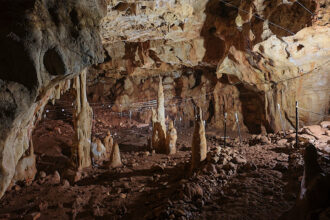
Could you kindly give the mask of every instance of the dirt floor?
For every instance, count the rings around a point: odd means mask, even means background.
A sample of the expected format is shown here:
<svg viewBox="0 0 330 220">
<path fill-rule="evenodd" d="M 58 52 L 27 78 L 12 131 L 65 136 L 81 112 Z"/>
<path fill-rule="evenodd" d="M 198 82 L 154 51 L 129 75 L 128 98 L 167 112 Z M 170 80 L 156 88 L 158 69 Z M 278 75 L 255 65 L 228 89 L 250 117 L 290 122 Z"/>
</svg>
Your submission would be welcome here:
<svg viewBox="0 0 330 220">
<path fill-rule="evenodd" d="M 70 163 L 70 156 L 74 133 L 70 117 L 59 120 L 46 119 L 40 122 L 34 132 L 33 141 L 37 156 L 38 172 L 36 179 L 28 186 L 24 183 L 20 183 L 7 192 L 0 202 L 0 219 L 139 219 L 276 219 L 285 211 L 289 209 L 294 205 L 299 188 L 303 170 L 302 148 L 294 149 L 290 142 L 279 145 L 280 134 L 263 136 L 251 136 L 240 143 L 236 137 L 228 141 L 227 147 L 223 147 L 222 133 L 209 128 L 207 132 L 207 139 L 209 150 L 208 158 L 198 172 L 190 172 L 190 164 L 192 128 L 178 128 L 178 152 L 174 155 L 156 154 L 149 150 L 147 140 L 151 133 L 150 126 L 138 123 L 128 118 L 123 120 L 100 111 L 95 113 L 98 119 L 94 121 L 93 135 L 103 139 L 109 129 L 113 135 L 115 140 L 119 143 L 123 167 L 110 170 L 106 165 L 97 166 L 84 170 L 79 181 L 71 184 L 63 176 L 66 169 Z M 319 161 L 323 169 L 330 171 L 329 155 L 321 154 Z"/>
</svg>

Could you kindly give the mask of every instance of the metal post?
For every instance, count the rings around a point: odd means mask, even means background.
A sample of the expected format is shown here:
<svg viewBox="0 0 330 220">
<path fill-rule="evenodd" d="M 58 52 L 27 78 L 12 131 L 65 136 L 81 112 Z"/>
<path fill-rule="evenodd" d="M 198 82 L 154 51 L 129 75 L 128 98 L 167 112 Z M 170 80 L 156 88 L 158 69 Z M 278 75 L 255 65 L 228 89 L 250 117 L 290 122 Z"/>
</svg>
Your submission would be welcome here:
<svg viewBox="0 0 330 220">
<path fill-rule="evenodd" d="M 285 127 L 281 112 L 280 105 L 281 104 L 277 104 L 280 118 L 282 128 L 284 136 L 286 136 L 285 129 Z"/>
<path fill-rule="evenodd" d="M 299 118 L 298 105 L 298 101 L 296 101 L 296 148 L 298 148 L 298 136 L 299 122 Z"/>
<path fill-rule="evenodd" d="M 130 112 L 129 110 L 129 115 L 130 121 L 131 123 L 132 114 L 131 110 Z"/>
<path fill-rule="evenodd" d="M 237 125 L 239 138 L 240 142 L 242 142 L 241 134 L 239 122 L 238 114 L 236 111 L 235 116 Z"/>
<path fill-rule="evenodd" d="M 227 113 L 224 113 L 224 147 L 226 147 L 226 125 Z"/>
</svg>

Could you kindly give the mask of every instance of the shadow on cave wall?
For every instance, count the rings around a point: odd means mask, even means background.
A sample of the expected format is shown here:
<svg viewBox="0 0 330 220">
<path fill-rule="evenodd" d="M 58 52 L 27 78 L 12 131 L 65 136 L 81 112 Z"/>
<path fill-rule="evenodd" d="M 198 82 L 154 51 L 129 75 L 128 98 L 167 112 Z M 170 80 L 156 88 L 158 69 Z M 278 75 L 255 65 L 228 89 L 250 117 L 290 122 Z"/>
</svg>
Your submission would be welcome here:
<svg viewBox="0 0 330 220">
<path fill-rule="evenodd" d="M 0 10 L 0 47 L 2 51 L 0 55 L 0 79 L 17 82 L 31 89 L 37 85 L 37 79 L 35 67 L 33 62 L 28 52 L 24 47 L 22 40 L 27 34 L 25 30 L 25 21 L 22 16 L 27 8 L 33 8 L 35 0 L 18 1 L 20 0 L 13 0 L 11 1 L 7 1 L 1 5 Z M 19 65 L 16 64 L 19 62 Z"/>
</svg>

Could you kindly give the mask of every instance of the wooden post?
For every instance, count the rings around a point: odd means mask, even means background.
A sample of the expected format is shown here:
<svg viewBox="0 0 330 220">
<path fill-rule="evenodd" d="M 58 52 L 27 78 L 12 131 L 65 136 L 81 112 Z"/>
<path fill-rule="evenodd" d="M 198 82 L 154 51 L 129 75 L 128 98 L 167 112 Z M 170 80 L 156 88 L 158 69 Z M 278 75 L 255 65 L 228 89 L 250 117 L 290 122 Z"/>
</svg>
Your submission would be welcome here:
<svg viewBox="0 0 330 220">
<path fill-rule="evenodd" d="M 226 147 L 226 125 L 227 113 L 224 113 L 224 147 Z"/>
<path fill-rule="evenodd" d="M 280 118 L 282 128 L 284 136 L 286 136 L 285 129 L 285 127 L 281 112 L 280 105 L 281 104 L 277 104 Z"/>
<path fill-rule="evenodd" d="M 296 148 L 298 148 L 298 144 L 299 140 L 298 142 L 298 136 L 299 122 L 299 118 L 298 105 L 298 101 L 296 101 Z"/>
<path fill-rule="evenodd" d="M 240 128 L 238 114 L 236 111 L 235 116 L 237 125 L 239 138 L 241 144 L 242 141 Z"/>
</svg>

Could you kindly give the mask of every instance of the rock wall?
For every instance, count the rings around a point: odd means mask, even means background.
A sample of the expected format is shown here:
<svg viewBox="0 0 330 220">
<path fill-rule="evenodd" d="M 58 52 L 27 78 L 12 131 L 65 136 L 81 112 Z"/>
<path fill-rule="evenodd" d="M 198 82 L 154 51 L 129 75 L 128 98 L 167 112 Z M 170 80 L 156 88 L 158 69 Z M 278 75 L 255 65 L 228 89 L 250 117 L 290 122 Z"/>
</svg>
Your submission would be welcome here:
<svg viewBox="0 0 330 220">
<path fill-rule="evenodd" d="M 164 90 L 169 91 L 165 98 L 172 99 L 178 95 L 182 98 L 189 98 L 194 91 L 200 95 L 212 92 L 212 98 L 206 97 L 200 101 L 194 100 L 206 112 L 208 121 L 221 128 L 223 123 L 223 112 L 228 111 L 229 125 L 235 129 L 235 121 L 234 112 L 238 112 L 244 128 L 249 131 L 255 133 L 280 130 L 281 126 L 277 104 L 281 106 L 286 129 L 293 128 L 295 117 L 295 101 L 299 100 L 300 106 L 322 114 L 328 114 L 330 101 L 327 86 L 329 82 L 329 39 L 330 34 L 329 21 L 330 4 L 326 1 L 303 0 L 299 1 L 220 1 L 216 0 L 144 1 L 134 2 L 133 1 L 109 1 L 107 16 L 102 20 L 102 40 L 107 53 L 106 62 L 90 70 L 90 93 L 97 102 L 104 94 L 117 103 L 128 103 L 140 100 L 150 100 L 156 97 L 154 93 L 153 77 L 161 73 L 164 77 L 164 81 L 175 81 Z M 320 122 L 325 117 L 302 111 L 300 119 L 302 125 Z M 186 105 L 185 111 L 175 109 L 182 114 L 187 112 L 190 121 L 194 105 Z M 194 75 L 185 77 L 189 71 Z M 135 95 L 139 91 L 139 96 Z"/>
<path fill-rule="evenodd" d="M 50 0 L 29 0 L 25 1 L 13 0 L 2 0 L 0 11 L 0 61 L 0 143 L 0 198 L 4 194 L 14 175 L 16 166 L 29 147 L 29 141 L 35 124 L 41 116 L 44 107 L 49 100 L 59 98 L 60 94 L 70 88 L 70 84 L 68 80 L 81 73 L 84 68 L 103 61 L 103 50 L 99 33 L 99 23 L 105 12 L 105 4 L 101 1 L 83 0 L 79 1 L 69 0 L 58 1 Z"/>
<path fill-rule="evenodd" d="M 329 114 L 329 105 L 328 84 L 330 79 L 329 72 L 329 41 L 330 37 L 329 20 L 330 6 L 328 1 L 303 0 L 297 1 L 242 1 L 238 0 L 224 1 L 215 0 L 145 1 L 113 1 L 108 1 L 107 15 L 102 21 L 102 40 L 107 53 L 106 62 L 91 69 L 89 81 L 90 87 L 89 93 L 97 102 L 103 94 L 117 103 L 129 103 L 139 100 L 151 100 L 155 98 L 153 77 L 160 74 L 170 81 L 174 81 L 172 91 L 164 97 L 171 99 L 178 95 L 187 99 L 194 90 L 200 95 L 213 91 L 212 98 L 206 98 L 196 105 L 202 107 L 208 121 L 221 128 L 223 123 L 223 110 L 228 111 L 228 119 L 230 126 L 235 128 L 234 112 L 238 112 L 245 130 L 255 133 L 280 130 L 281 126 L 277 104 L 281 106 L 286 129 L 293 128 L 295 117 L 295 100 L 299 101 L 301 107 L 323 114 Z M 325 117 L 302 111 L 300 119 L 302 125 L 317 123 Z M 189 116 L 195 105 L 186 105 L 185 112 L 177 108 L 178 113 L 188 112 Z M 185 77 L 189 72 L 193 72 L 193 77 Z M 190 85 L 187 90 L 184 85 Z M 165 90 L 171 90 L 164 85 Z"/>
</svg>

